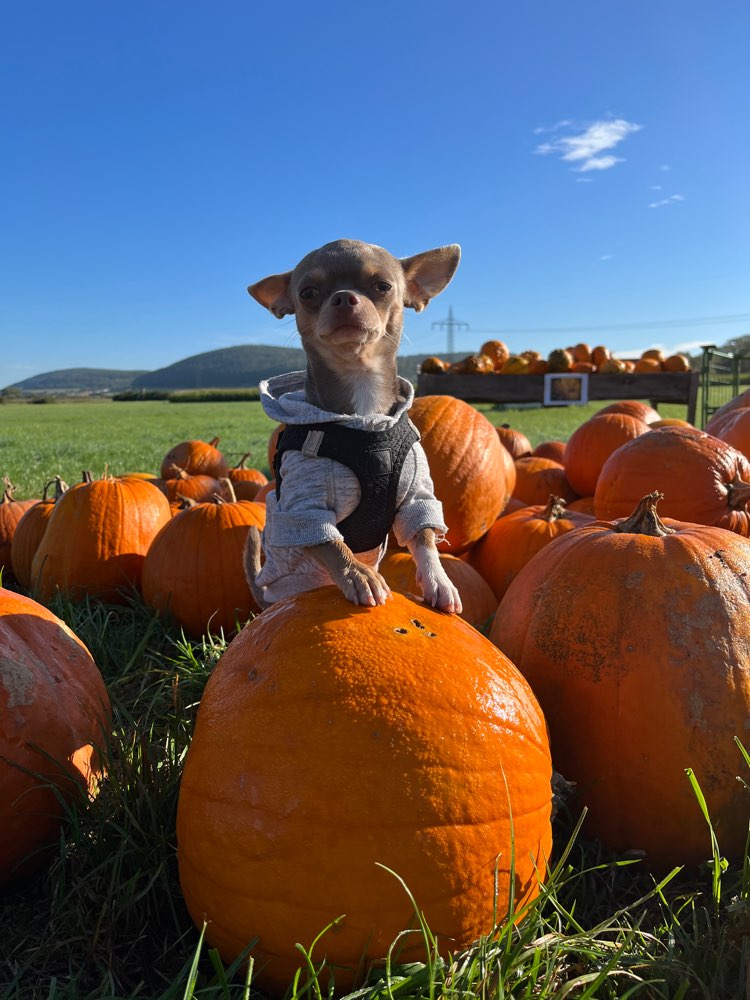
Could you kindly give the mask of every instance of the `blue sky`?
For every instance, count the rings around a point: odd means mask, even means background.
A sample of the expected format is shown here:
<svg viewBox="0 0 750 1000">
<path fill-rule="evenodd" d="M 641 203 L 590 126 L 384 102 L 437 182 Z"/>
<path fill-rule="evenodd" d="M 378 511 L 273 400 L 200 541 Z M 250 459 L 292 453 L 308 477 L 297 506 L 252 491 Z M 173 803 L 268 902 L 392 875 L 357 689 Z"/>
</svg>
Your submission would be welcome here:
<svg viewBox="0 0 750 1000">
<path fill-rule="evenodd" d="M 245 343 L 297 345 L 294 326 L 263 311 L 245 292 L 246 284 L 293 265 L 309 250 L 341 236 L 380 244 L 401 257 L 444 243 L 460 242 L 464 257 L 452 285 L 422 314 L 407 313 L 403 353 L 445 351 L 447 335 L 431 326 L 452 310 L 471 327 L 456 338 L 456 349 L 469 352 L 494 335 L 516 350 L 547 350 L 583 340 L 629 354 L 658 344 L 670 350 L 750 333 L 750 117 L 748 113 L 750 6 L 743 0 L 525 0 L 521 3 L 419 2 L 264 4 L 231 0 L 112 4 L 94 0 L 6 3 L 0 22 L 0 186 L 0 386 L 52 369 L 72 367 L 157 368 L 198 352 Z"/>
</svg>

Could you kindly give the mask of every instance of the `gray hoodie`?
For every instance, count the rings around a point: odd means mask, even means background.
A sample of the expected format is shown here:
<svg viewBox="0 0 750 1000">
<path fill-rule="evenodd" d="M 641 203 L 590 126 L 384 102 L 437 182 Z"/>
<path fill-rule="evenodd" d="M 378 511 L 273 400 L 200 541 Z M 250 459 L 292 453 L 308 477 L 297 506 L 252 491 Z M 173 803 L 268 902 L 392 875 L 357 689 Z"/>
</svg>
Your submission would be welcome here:
<svg viewBox="0 0 750 1000">
<path fill-rule="evenodd" d="M 305 552 L 305 547 L 343 539 L 336 525 L 356 509 L 360 500 L 360 482 L 349 468 L 331 459 L 307 455 L 302 451 L 288 450 L 282 456 L 283 487 L 278 502 L 273 491 L 266 496 L 267 516 L 263 539 L 265 562 L 257 579 L 267 601 L 273 603 L 285 597 L 334 582 L 328 572 Z M 291 372 L 260 382 L 261 403 L 267 415 L 278 422 L 297 424 L 336 422 L 356 429 L 381 430 L 391 427 L 412 404 L 414 391 L 410 382 L 399 377 L 400 401 L 395 414 L 351 415 L 323 411 L 307 401 L 304 390 L 305 372 Z M 407 455 L 400 476 L 393 532 L 399 545 L 404 546 L 421 529 L 431 527 L 441 537 L 446 531 L 441 503 L 435 498 L 426 456 L 420 443 L 416 442 Z M 386 550 L 387 541 L 378 548 L 356 555 L 361 562 L 377 567 Z"/>
</svg>

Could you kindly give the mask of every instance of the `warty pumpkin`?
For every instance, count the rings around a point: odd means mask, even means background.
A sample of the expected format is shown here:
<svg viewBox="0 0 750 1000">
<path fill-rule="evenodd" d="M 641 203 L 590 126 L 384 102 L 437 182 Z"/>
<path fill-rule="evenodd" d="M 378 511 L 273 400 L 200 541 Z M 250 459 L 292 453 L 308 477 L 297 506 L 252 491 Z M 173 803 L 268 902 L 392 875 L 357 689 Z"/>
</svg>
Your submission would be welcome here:
<svg viewBox="0 0 750 1000">
<path fill-rule="evenodd" d="M 456 555 L 466 550 L 484 534 L 503 509 L 513 489 L 516 477 L 512 459 L 501 444 L 495 428 L 486 417 L 466 402 L 447 395 L 417 396 L 410 411 L 410 416 L 420 433 L 422 445 L 427 456 L 436 496 L 442 503 L 448 531 L 446 541 L 440 544 L 439 549 Z"/>
<path fill-rule="evenodd" d="M 631 518 L 611 522 L 595 521 L 551 542 L 519 572 L 500 604 L 489 636 L 524 673 L 538 697 L 549 723 L 555 768 L 577 785 L 576 804 L 589 807 L 583 834 L 598 837 L 612 849 L 646 851 L 648 864 L 659 868 L 699 863 L 712 855 L 707 825 L 683 770 L 692 766 L 703 788 L 722 854 L 739 860 L 744 854 L 748 823 L 747 792 L 735 778 L 742 764 L 733 737 L 746 740 L 750 706 L 750 542 L 724 529 L 658 519 L 658 492 L 643 498 Z"/>
<path fill-rule="evenodd" d="M 29 598 L 0 588 L 0 791 L 0 886 L 32 872 L 44 862 L 47 850 L 57 844 L 63 820 L 63 801 L 95 790 L 96 778 L 100 775 L 99 750 L 105 746 L 111 724 L 110 705 L 103 680 L 87 648 L 64 623 L 44 607 Z"/>
<path fill-rule="evenodd" d="M 142 567 L 147 550 L 159 530 L 171 517 L 170 505 L 161 490 L 147 480 L 108 477 L 93 480 L 87 472 L 84 481 L 73 486 L 58 499 L 32 562 L 32 581 L 39 600 L 47 601 L 59 590 L 75 600 L 90 595 L 105 601 L 120 602 L 129 588 L 140 588 Z"/>
<path fill-rule="evenodd" d="M 161 528 L 149 548 L 143 566 L 142 591 L 145 602 L 162 614 L 170 614 L 190 635 L 200 636 L 208 632 L 231 634 L 259 609 L 252 597 L 243 571 L 243 552 L 250 525 L 262 530 L 265 524 L 265 504 L 233 499 L 229 480 L 224 480 L 222 485 L 229 499 L 223 500 L 218 494 L 212 501 L 196 504 L 192 501 Z"/>
<path fill-rule="evenodd" d="M 680 520 L 723 527 L 746 536 L 750 534 L 750 512 L 746 509 L 750 498 L 750 460 L 726 443 L 693 427 L 670 426 L 654 429 L 620 446 L 607 460 L 601 470 L 594 495 L 597 518 L 608 519 L 628 516 L 650 486 L 664 494 L 659 508 L 663 515 Z"/>
<path fill-rule="evenodd" d="M 369 608 L 349 604 L 334 587 L 325 587 L 278 602 L 247 625 L 219 660 L 204 691 L 181 783 L 177 819 L 179 879 L 192 918 L 227 963 L 254 940 L 254 975 L 260 988 L 281 996 L 301 963 L 295 942 L 310 944 L 331 920 L 342 919 L 321 941 L 313 959 L 323 954 L 336 970 L 336 993 L 348 990 L 366 974 L 370 960 L 383 958 L 399 932 L 413 924 L 412 907 L 403 887 L 382 865 L 397 873 L 413 893 L 443 952 L 463 949 L 507 915 L 512 857 L 516 907 L 536 897 L 550 851 L 551 766 L 544 720 L 529 686 L 510 662 L 477 631 L 457 617 L 440 614 L 397 593 L 385 605 Z M 399 961 L 423 956 L 423 945 L 411 934 L 400 941 Z"/>
</svg>

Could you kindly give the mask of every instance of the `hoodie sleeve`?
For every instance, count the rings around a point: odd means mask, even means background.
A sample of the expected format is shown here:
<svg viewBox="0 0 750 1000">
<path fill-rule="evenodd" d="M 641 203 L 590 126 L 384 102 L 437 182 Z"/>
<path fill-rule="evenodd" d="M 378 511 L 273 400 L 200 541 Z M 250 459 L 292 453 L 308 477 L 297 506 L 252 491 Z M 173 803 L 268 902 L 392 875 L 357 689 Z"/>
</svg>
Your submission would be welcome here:
<svg viewBox="0 0 750 1000">
<path fill-rule="evenodd" d="M 352 510 L 359 502 L 359 484 L 351 472 L 328 459 L 304 456 L 301 452 L 291 450 L 284 453 L 282 460 L 282 482 L 279 500 L 274 505 L 273 516 L 268 518 L 263 535 L 272 546 L 306 547 L 344 539 L 335 524 L 344 516 L 338 508 L 353 494 Z M 347 481 L 347 475 L 353 482 Z"/>
<path fill-rule="evenodd" d="M 435 496 L 427 458 L 422 446 L 418 441 L 412 448 L 404 463 L 401 477 L 399 493 L 399 503 L 394 522 L 393 530 L 399 546 L 405 546 L 419 530 L 430 527 L 435 530 L 440 539 L 448 530 L 444 520 L 442 504 Z"/>
</svg>

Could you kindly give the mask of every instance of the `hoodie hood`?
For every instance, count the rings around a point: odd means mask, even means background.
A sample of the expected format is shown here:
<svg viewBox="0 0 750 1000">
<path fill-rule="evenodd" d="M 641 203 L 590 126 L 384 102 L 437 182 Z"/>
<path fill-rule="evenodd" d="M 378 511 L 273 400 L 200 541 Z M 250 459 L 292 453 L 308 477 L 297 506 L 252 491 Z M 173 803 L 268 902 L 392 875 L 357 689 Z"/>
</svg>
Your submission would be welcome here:
<svg viewBox="0 0 750 1000">
<path fill-rule="evenodd" d="M 393 414 L 376 414 L 365 416 L 335 413 L 318 408 L 307 400 L 304 388 L 306 375 L 305 371 L 294 371 L 259 382 L 260 398 L 265 414 L 280 423 L 295 424 L 338 422 L 354 428 L 370 430 L 387 428 L 397 421 L 403 412 L 411 407 L 414 396 L 414 388 L 411 382 L 399 376 L 398 381 L 400 398 L 398 407 Z"/>
</svg>

